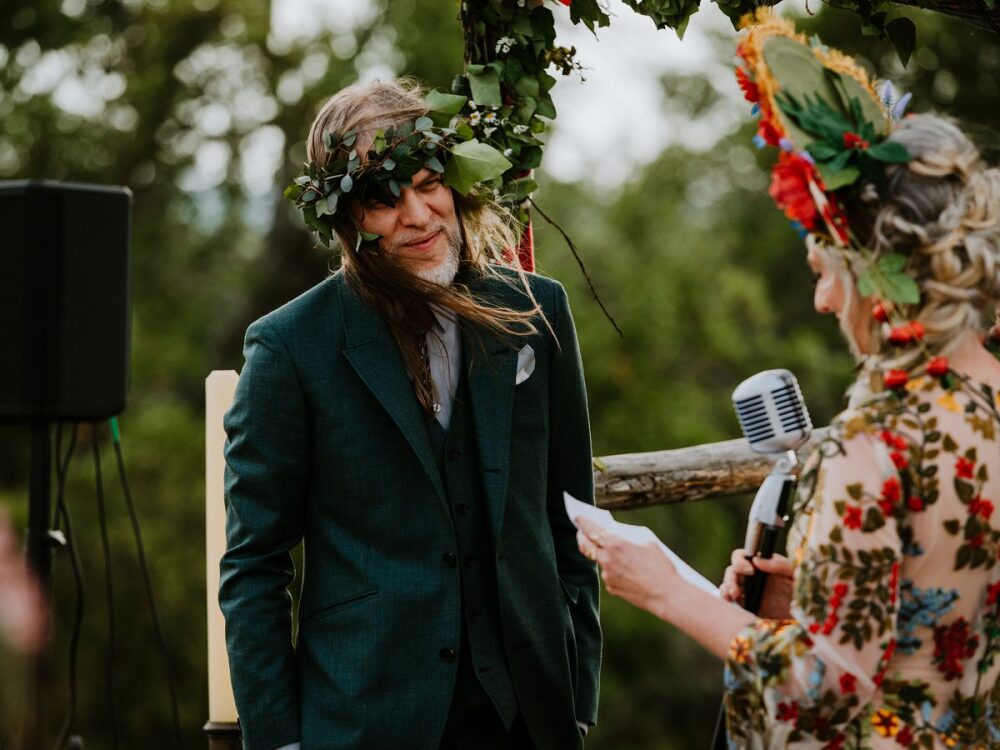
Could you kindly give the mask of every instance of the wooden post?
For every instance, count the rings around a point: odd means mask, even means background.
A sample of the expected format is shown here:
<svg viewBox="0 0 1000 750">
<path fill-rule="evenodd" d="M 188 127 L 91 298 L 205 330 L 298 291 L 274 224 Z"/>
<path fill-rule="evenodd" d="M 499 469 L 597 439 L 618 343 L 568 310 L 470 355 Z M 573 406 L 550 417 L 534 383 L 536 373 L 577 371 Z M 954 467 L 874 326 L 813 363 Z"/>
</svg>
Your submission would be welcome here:
<svg viewBox="0 0 1000 750">
<path fill-rule="evenodd" d="M 225 550 L 224 461 L 225 433 L 223 427 L 223 417 L 233 401 L 238 375 L 235 371 L 213 371 L 206 380 L 206 570 L 208 645 L 209 721 L 204 727 L 210 750 L 234 750 L 241 747 L 236 708 L 231 685 L 224 631 L 224 622 L 217 598 L 220 578 L 219 562 Z"/>
</svg>

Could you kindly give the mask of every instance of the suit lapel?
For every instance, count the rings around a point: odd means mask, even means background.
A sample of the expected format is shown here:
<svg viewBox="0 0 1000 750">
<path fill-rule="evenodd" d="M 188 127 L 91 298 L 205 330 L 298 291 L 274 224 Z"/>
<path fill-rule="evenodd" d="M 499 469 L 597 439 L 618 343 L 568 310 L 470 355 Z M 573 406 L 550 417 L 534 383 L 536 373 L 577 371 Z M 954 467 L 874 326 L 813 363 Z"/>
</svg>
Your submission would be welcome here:
<svg viewBox="0 0 1000 750">
<path fill-rule="evenodd" d="M 373 311 L 361 303 L 345 284 L 342 298 L 347 345 L 343 353 L 359 376 L 401 431 L 432 482 L 442 502 L 447 503 L 441 478 L 427 434 L 424 415 L 417 401 L 401 355 L 385 322 Z"/>
<path fill-rule="evenodd" d="M 471 406 L 477 438 L 485 490 L 490 512 L 491 526 L 495 539 L 499 537 L 506 503 L 510 458 L 511 426 L 517 359 L 517 353 L 510 343 L 463 328 L 462 341 L 464 364 L 468 377 Z"/>
</svg>

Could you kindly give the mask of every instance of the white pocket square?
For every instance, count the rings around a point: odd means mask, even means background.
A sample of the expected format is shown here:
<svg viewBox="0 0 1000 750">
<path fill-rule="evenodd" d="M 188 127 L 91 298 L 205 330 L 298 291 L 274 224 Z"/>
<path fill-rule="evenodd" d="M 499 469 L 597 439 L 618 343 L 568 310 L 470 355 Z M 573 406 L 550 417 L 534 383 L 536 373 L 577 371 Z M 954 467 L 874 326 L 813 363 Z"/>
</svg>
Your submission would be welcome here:
<svg viewBox="0 0 1000 750">
<path fill-rule="evenodd" d="M 515 385 L 521 384 L 531 376 L 535 368 L 535 355 L 533 349 L 530 345 L 525 345 L 518 353 L 516 378 L 515 379 Z"/>
</svg>

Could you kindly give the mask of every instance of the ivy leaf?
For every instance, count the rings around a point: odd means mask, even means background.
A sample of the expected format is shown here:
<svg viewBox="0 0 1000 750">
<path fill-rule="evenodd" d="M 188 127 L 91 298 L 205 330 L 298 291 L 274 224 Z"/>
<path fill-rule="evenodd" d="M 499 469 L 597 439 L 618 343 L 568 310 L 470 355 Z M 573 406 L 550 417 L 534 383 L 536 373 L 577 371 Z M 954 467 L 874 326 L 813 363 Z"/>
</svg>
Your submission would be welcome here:
<svg viewBox="0 0 1000 750">
<path fill-rule="evenodd" d="M 459 114 L 468 101 L 466 96 L 444 93 L 433 89 L 425 98 L 431 119 L 439 126 L 446 126 L 452 118 Z"/>
<path fill-rule="evenodd" d="M 500 88 L 499 73 L 494 65 L 468 65 L 467 74 L 473 99 L 478 106 L 499 107 L 503 105 Z"/>
<path fill-rule="evenodd" d="M 513 165 L 495 148 L 474 139 L 456 145 L 452 149 L 452 154 L 444 169 L 444 183 L 463 195 L 467 195 L 476 183 L 493 179 L 500 176 Z"/>
</svg>

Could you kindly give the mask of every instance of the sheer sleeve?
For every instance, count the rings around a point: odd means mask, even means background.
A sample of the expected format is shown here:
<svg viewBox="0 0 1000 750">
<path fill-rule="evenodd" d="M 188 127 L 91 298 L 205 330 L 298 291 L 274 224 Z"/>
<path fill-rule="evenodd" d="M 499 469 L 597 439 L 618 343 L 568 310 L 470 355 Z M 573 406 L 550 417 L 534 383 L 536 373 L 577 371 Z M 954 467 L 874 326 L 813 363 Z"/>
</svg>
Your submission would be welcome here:
<svg viewBox="0 0 1000 750">
<path fill-rule="evenodd" d="M 900 478 L 877 436 L 860 426 L 865 420 L 855 419 L 853 431 L 848 420 L 818 450 L 804 472 L 794 529 L 788 544 L 795 566 L 795 585 L 790 620 L 758 620 L 737 634 L 731 643 L 726 665 L 727 713 L 731 741 L 738 747 L 779 747 L 806 734 L 828 743 L 825 747 L 838 748 L 849 736 L 872 727 L 851 726 L 870 702 L 894 649 L 901 549 L 893 508 L 902 501 Z"/>
</svg>

